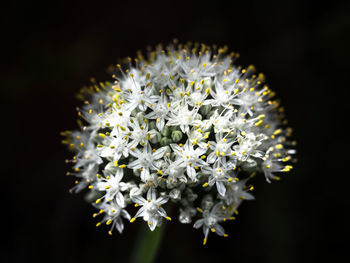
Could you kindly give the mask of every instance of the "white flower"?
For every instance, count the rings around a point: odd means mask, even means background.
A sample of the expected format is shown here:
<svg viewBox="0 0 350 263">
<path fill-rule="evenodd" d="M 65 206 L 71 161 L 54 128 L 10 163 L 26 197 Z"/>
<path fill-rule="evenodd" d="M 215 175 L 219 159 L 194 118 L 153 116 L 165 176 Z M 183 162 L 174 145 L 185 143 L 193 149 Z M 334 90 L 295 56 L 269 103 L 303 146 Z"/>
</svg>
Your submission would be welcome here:
<svg viewBox="0 0 350 263">
<path fill-rule="evenodd" d="M 203 245 L 204 244 L 205 246 L 210 231 L 214 232 L 220 236 L 224 236 L 226 237 L 229 235 L 225 234 L 224 228 L 218 223 L 224 221 L 225 217 L 222 215 L 222 211 L 220 211 L 222 208 L 222 204 L 218 203 L 209 211 L 207 210 L 203 211 L 202 216 L 203 218 L 197 220 L 194 224 L 194 228 L 198 228 L 197 229 L 202 227 L 204 235 Z"/>
<path fill-rule="evenodd" d="M 153 152 L 151 147 L 149 143 L 148 143 L 143 147 L 142 151 L 138 149 L 131 150 L 129 153 L 137 159 L 133 161 L 127 165 L 128 168 L 133 169 L 141 169 L 141 179 L 143 179 L 148 178 L 150 174 L 150 170 L 155 170 L 156 172 L 159 168 L 155 165 L 155 161 L 161 158 L 162 158 L 165 153 L 166 149 L 165 147 L 160 148 L 157 150 Z"/>
<path fill-rule="evenodd" d="M 122 168 L 116 168 L 116 173 L 113 175 L 108 173 L 107 172 L 105 177 L 101 177 L 93 184 L 93 188 L 98 191 L 103 192 L 105 192 L 104 198 L 108 201 L 109 201 L 115 198 L 118 199 L 123 199 L 123 195 L 119 192 L 125 190 L 126 186 L 125 182 L 121 182 L 124 173 Z"/>
<path fill-rule="evenodd" d="M 141 206 L 141 207 L 136 214 L 131 220 L 132 222 L 138 217 L 143 217 L 144 221 L 148 223 L 150 229 L 153 231 L 157 225 L 161 222 L 161 218 L 163 217 L 167 219 L 167 220 L 171 220 L 171 218 L 167 216 L 166 211 L 160 206 L 164 204 L 168 201 L 168 197 L 164 196 L 157 198 L 156 191 L 155 189 L 151 187 L 148 191 L 147 194 L 147 199 L 144 198 L 140 196 L 136 196 L 131 199 L 138 205 L 136 206 Z"/>
<path fill-rule="evenodd" d="M 224 137 L 222 133 L 216 133 L 215 136 L 216 141 L 210 141 L 209 144 L 209 148 L 213 151 L 208 155 L 207 160 L 207 162 L 211 164 L 212 163 L 214 163 L 219 157 L 219 159 L 231 153 L 231 147 L 234 142 L 233 138 L 228 138 Z"/>
<path fill-rule="evenodd" d="M 133 130 L 129 133 L 132 134 L 128 137 L 132 140 L 131 141 L 128 145 L 129 149 L 137 147 L 138 143 L 144 146 L 149 139 L 153 138 L 155 134 L 154 130 L 149 131 L 148 128 L 148 123 L 140 124 L 137 119 L 138 118 L 130 118 L 130 122 L 129 127 Z"/>
<path fill-rule="evenodd" d="M 120 233 L 122 233 L 124 228 L 124 224 L 122 220 L 122 218 L 124 218 L 128 220 L 131 218 L 128 212 L 124 209 L 125 205 L 124 200 L 116 199 L 118 200 L 114 200 L 111 202 L 107 203 L 103 203 L 97 208 L 101 209 L 99 213 L 105 213 L 105 215 L 102 221 L 98 223 L 97 222 L 97 226 L 102 225 L 100 224 L 106 222 L 107 226 L 111 224 L 111 228 L 109 232 L 110 235 L 112 235 L 112 231 L 115 227 L 119 232 Z"/>
<path fill-rule="evenodd" d="M 214 167 L 206 166 L 202 167 L 202 170 L 203 174 L 209 175 L 208 182 L 203 185 L 204 187 L 208 186 L 206 185 L 213 186 L 215 183 L 216 185 L 218 193 L 222 196 L 225 196 L 226 190 L 226 186 L 225 186 L 229 178 L 230 179 L 232 180 L 232 178 L 228 172 L 228 165 L 227 167 L 226 162 L 224 159 L 221 161 L 216 161 L 213 166 Z"/>
<path fill-rule="evenodd" d="M 240 204 L 242 200 L 254 200 L 254 196 L 248 191 L 253 190 L 253 189 L 252 185 L 250 188 L 246 187 L 247 178 L 239 181 L 238 182 L 234 180 L 229 182 L 227 182 L 226 191 L 225 195 L 221 197 L 225 202 L 228 205 L 234 205 L 236 208 Z"/>
<path fill-rule="evenodd" d="M 129 156 L 129 148 L 127 147 L 128 143 L 128 138 L 124 136 L 122 136 L 122 134 L 118 129 L 113 136 L 104 136 L 105 139 L 99 147 L 98 154 L 102 157 L 108 158 L 109 157 L 114 161 L 118 161 L 123 155 L 125 158 Z"/>
<path fill-rule="evenodd" d="M 171 144 L 171 148 L 172 148 L 176 155 L 176 162 L 179 166 L 187 168 L 186 169 L 188 177 L 194 181 L 198 180 L 196 178 L 196 169 L 206 164 L 201 158 L 201 157 L 206 151 L 206 149 L 201 149 L 203 148 L 197 147 L 195 150 L 192 144 L 188 140 L 183 147 L 178 146 L 180 145 L 175 144 Z"/>
<path fill-rule="evenodd" d="M 183 105 L 185 106 L 180 107 L 176 110 L 171 111 L 170 113 L 170 117 L 168 123 L 168 125 L 174 126 L 178 126 L 180 127 L 182 132 L 185 133 L 189 132 L 190 126 L 198 125 L 201 121 L 195 120 L 195 116 L 196 116 L 198 110 L 197 109 L 189 110 L 187 104 Z"/>
<path fill-rule="evenodd" d="M 218 110 L 215 111 L 214 115 L 210 118 L 213 125 L 214 125 L 214 129 L 215 133 L 223 133 L 230 132 L 232 128 L 230 127 L 232 126 L 231 122 L 231 118 L 233 115 L 233 110 L 229 109 L 231 110 L 223 110 L 220 114 Z"/>
<path fill-rule="evenodd" d="M 167 97 L 164 92 L 163 92 L 159 98 L 159 99 L 156 104 L 151 104 L 150 107 L 153 110 L 145 116 L 145 118 L 150 119 L 156 119 L 156 126 L 159 131 L 163 130 L 165 123 L 165 121 L 169 119 L 168 114 L 169 113 L 171 104 L 168 101 Z"/>
</svg>

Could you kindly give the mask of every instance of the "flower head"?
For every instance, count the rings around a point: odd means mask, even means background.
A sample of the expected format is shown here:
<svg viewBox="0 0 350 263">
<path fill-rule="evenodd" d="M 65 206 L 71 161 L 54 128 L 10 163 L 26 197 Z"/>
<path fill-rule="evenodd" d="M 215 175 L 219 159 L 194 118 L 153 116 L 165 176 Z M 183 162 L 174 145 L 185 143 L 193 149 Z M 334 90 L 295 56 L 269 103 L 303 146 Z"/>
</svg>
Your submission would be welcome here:
<svg viewBox="0 0 350 263">
<path fill-rule="evenodd" d="M 97 83 L 94 79 L 91 86 L 82 90 L 78 96 L 85 103 L 78 111 L 80 130 L 62 132 L 66 138 L 63 142 L 76 154 L 68 162 L 73 164 L 73 170 L 66 175 L 74 175 L 78 179 L 72 190 L 76 192 L 89 188 L 95 198 L 92 205 L 99 210 L 93 217 L 104 215 L 98 225 L 105 223 L 112 226 L 109 233 L 115 228 L 122 233 L 125 220 L 132 222 L 141 217 L 152 231 L 165 220 L 171 221 L 167 211 L 168 202 L 173 202 L 179 213 L 179 222 L 188 224 L 194 221 L 194 228 L 203 228 L 205 245 L 210 232 L 227 237 L 222 224 L 233 219 L 242 201 L 254 199 L 252 192 L 254 187 L 247 181 L 256 174 L 263 174 L 268 182 L 281 178 L 276 174 L 291 171 L 295 144 L 290 140 L 291 129 L 285 127 L 286 119 L 273 92 L 264 84 L 265 78 L 262 74 L 256 74 L 253 66 L 243 69 L 234 65 L 233 61 L 239 56 L 235 53 L 226 54 L 226 49 L 194 44 L 196 45 L 170 45 L 164 50 L 160 47 L 149 53 L 147 58 L 140 54 L 125 67 L 117 64 L 112 82 Z M 138 207 L 133 218 L 129 214 L 133 207 Z"/>
</svg>

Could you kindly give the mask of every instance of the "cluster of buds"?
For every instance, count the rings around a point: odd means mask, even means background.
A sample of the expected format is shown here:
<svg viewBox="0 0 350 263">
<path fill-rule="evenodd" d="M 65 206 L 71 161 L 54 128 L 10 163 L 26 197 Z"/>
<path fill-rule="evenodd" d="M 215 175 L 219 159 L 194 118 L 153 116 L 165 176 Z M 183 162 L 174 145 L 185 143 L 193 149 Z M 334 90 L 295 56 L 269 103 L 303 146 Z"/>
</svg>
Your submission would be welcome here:
<svg viewBox="0 0 350 263">
<path fill-rule="evenodd" d="M 110 235 L 115 227 L 119 232 L 123 231 L 125 222 L 133 222 L 141 216 L 152 231 L 165 220 L 172 221 L 166 210 L 171 202 L 178 215 L 179 222 L 186 224 L 193 223 L 194 229 L 202 228 L 204 233 L 204 244 L 206 244 L 209 232 L 213 232 L 224 237 L 228 236 L 221 224 L 228 220 L 233 220 L 242 201 L 255 199 L 251 193 L 254 188 L 249 180 L 257 174 L 265 175 L 267 181 L 279 180 L 279 173 L 291 171 L 295 143 L 290 140 L 291 128 L 287 128 L 283 109 L 274 97 L 274 93 L 264 84 L 265 78 L 263 74 L 255 74 L 254 66 L 243 68 L 232 65 L 239 53 L 227 54 L 227 48 L 210 47 L 203 44 L 174 44 L 163 49 L 160 45 L 144 57 L 140 52 L 135 59 L 129 58 L 125 64 L 116 66 L 113 81 L 101 83 L 92 80 L 92 85 L 84 88 L 78 96 L 85 103 L 78 111 L 80 130 L 62 132 L 66 137 L 63 141 L 75 154 L 69 162 L 73 163 L 73 170 L 67 174 L 77 177 L 76 184 L 71 190 L 76 193 L 87 187 L 91 191 L 89 195 L 93 205 L 98 210 L 93 216 L 101 218 L 97 225 L 105 224 L 110 225 Z"/>
</svg>

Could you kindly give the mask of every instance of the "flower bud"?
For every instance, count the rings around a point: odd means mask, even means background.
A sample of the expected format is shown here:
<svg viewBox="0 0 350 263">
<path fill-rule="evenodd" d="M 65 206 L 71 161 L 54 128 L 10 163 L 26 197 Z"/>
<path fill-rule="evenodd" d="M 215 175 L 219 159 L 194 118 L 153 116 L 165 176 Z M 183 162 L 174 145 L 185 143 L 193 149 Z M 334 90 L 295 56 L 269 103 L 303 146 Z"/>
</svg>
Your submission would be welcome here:
<svg viewBox="0 0 350 263">
<path fill-rule="evenodd" d="M 171 132 L 170 127 L 166 126 L 164 126 L 163 130 L 161 132 L 162 136 L 167 137 L 169 137 Z"/>
<path fill-rule="evenodd" d="M 160 141 L 160 145 L 162 146 L 166 146 L 171 144 L 172 142 L 172 140 L 170 138 L 166 137 L 162 137 Z"/>
<path fill-rule="evenodd" d="M 160 142 L 160 141 L 162 137 L 160 133 L 159 132 L 155 132 L 154 135 L 150 140 L 151 143 L 155 144 L 159 142 Z"/>
<path fill-rule="evenodd" d="M 183 135 L 181 131 L 177 130 L 175 132 L 174 130 L 171 134 L 171 137 L 174 142 L 179 142 L 182 138 Z"/>
<path fill-rule="evenodd" d="M 204 105 L 199 109 L 201 110 L 199 110 L 201 114 L 205 116 L 208 115 L 208 114 L 210 111 L 212 107 L 209 103 L 208 105 Z"/>
</svg>

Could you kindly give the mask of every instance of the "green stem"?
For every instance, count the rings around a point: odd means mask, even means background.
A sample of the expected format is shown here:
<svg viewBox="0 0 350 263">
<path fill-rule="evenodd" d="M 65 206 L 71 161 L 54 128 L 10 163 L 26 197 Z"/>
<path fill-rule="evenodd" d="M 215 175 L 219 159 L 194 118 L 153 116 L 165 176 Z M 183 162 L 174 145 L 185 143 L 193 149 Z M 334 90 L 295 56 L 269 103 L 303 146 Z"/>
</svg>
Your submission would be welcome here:
<svg viewBox="0 0 350 263">
<path fill-rule="evenodd" d="M 134 263 L 150 263 L 154 262 L 159 247 L 161 242 L 162 237 L 164 232 L 165 224 L 163 223 L 161 227 L 157 227 L 154 231 L 150 231 L 150 229 L 144 224 L 143 224 L 137 241 L 136 242 L 133 253 L 131 256 L 131 262 Z"/>
</svg>

